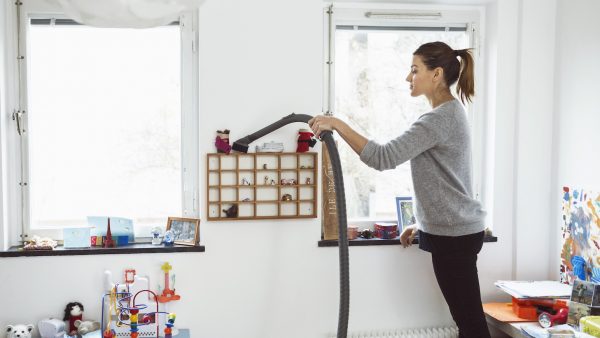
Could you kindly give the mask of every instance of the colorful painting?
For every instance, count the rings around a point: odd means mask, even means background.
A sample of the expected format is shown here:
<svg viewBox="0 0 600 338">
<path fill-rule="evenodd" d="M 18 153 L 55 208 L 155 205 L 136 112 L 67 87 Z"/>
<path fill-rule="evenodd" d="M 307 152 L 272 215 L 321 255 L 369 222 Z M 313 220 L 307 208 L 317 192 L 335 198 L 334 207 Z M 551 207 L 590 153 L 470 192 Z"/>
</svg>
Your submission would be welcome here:
<svg viewBox="0 0 600 338">
<path fill-rule="evenodd" d="M 581 189 L 574 189 L 564 186 L 562 204 L 562 244 L 560 274 L 561 282 L 571 284 L 577 279 L 600 283 L 600 193 L 595 193 Z"/>
</svg>

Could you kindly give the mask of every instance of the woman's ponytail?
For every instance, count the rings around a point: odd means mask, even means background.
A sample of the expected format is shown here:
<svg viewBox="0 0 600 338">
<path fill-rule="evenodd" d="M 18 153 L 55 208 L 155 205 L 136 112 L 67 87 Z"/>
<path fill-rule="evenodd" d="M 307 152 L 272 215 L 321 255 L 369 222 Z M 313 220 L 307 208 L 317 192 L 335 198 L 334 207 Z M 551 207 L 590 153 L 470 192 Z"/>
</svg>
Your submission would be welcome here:
<svg viewBox="0 0 600 338">
<path fill-rule="evenodd" d="M 467 101 L 471 102 L 471 99 L 474 94 L 474 61 L 470 49 L 463 49 L 459 50 L 454 50 L 455 54 L 460 57 L 460 71 L 457 85 L 456 90 L 458 95 L 463 103 L 463 105 Z"/>
</svg>

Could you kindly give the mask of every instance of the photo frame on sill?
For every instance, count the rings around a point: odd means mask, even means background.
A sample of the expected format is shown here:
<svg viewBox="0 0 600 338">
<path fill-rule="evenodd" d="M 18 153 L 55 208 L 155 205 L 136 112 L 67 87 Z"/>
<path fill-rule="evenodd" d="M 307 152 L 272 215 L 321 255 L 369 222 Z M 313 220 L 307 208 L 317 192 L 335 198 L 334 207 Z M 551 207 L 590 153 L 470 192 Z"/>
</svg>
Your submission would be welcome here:
<svg viewBox="0 0 600 338">
<path fill-rule="evenodd" d="M 396 197 L 396 202 L 397 216 L 399 232 L 400 234 L 407 227 L 416 224 L 416 219 L 414 215 L 413 202 L 412 197 Z"/>
<path fill-rule="evenodd" d="M 166 230 L 172 230 L 174 237 L 174 243 L 182 245 L 194 246 L 199 244 L 199 231 L 200 219 L 186 218 L 173 217 L 169 217 L 167 223 Z"/>
</svg>

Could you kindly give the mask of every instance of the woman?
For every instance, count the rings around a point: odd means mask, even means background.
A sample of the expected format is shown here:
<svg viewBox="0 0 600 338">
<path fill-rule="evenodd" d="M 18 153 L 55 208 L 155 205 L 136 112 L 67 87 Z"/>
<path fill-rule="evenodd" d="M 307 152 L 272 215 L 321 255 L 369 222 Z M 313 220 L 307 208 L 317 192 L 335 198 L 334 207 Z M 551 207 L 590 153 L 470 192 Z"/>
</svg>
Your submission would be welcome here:
<svg viewBox="0 0 600 338">
<path fill-rule="evenodd" d="M 441 41 L 422 45 L 413 54 L 412 66 L 406 80 L 410 83 L 411 97 L 425 95 L 432 107 L 431 111 L 421 116 L 409 129 L 392 141 L 381 145 L 365 138 L 342 121 L 334 117 L 317 116 L 308 122 L 317 137 L 324 131 L 335 130 L 353 149 L 364 163 L 378 170 L 392 169 L 410 159 L 415 198 L 418 227 L 407 227 L 400 236 L 401 244 L 406 248 L 418 232 L 419 247 L 431 253 L 433 266 L 436 278 L 458 328 L 460 338 L 490 338 L 482 307 L 476 263 L 477 256 L 483 245 L 485 213 L 480 203 L 473 198 L 472 185 L 470 132 L 465 112 L 460 102 L 452 94 L 449 87 L 458 81 L 457 93 L 463 103 L 470 100 L 474 94 L 473 59 L 468 49 L 454 50 Z"/>
</svg>

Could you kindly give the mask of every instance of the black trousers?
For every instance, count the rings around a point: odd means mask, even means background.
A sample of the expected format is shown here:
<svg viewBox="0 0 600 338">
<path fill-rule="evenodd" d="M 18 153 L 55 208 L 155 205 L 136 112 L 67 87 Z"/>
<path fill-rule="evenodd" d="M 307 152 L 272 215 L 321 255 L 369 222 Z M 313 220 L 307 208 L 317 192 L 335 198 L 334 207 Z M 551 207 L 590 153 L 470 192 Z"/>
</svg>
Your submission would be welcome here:
<svg viewBox="0 0 600 338">
<path fill-rule="evenodd" d="M 451 314 L 459 329 L 459 338 L 490 338 L 490 335 L 482 306 L 477 268 L 477 255 L 481 250 L 483 243 L 484 232 L 463 236 L 454 237 L 434 235 L 419 231 L 419 247 L 431 253 L 434 272 L 439 286 L 448 305 Z"/>
</svg>

